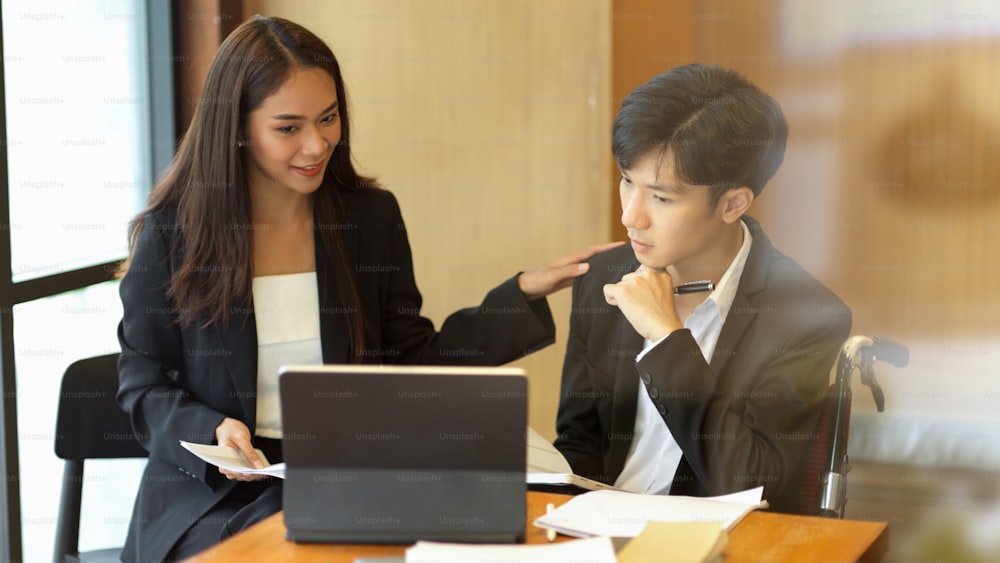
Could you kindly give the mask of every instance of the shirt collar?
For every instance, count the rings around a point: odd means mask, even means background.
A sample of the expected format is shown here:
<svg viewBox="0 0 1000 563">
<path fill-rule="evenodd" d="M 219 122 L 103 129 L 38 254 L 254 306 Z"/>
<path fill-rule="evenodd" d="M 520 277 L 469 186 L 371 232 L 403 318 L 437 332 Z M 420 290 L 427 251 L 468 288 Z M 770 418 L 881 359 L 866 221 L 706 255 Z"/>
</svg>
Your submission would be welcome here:
<svg viewBox="0 0 1000 563">
<path fill-rule="evenodd" d="M 747 261 L 752 243 L 752 237 L 750 231 L 745 222 L 741 220 L 740 224 L 742 228 L 743 240 L 740 249 L 721 278 L 718 284 L 701 306 L 705 306 L 709 301 L 715 304 L 721 319 L 724 323 L 735 298 L 736 291 Z"/>
</svg>

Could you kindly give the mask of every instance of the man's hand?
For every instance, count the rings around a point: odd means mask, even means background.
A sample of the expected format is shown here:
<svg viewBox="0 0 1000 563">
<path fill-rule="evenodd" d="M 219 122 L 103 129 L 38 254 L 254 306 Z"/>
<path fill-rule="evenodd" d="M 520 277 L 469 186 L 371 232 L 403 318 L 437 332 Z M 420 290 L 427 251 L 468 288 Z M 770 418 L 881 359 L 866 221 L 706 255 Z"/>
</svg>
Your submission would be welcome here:
<svg viewBox="0 0 1000 563">
<path fill-rule="evenodd" d="M 618 307 L 635 330 L 646 339 L 655 342 L 672 332 L 683 327 L 675 309 L 672 277 L 665 271 L 656 271 L 642 266 L 635 272 L 626 274 L 618 284 L 606 284 L 603 289 L 606 303 Z"/>
<path fill-rule="evenodd" d="M 559 290 L 570 286 L 575 278 L 587 272 L 590 266 L 585 261 L 596 254 L 624 244 L 622 241 L 590 246 L 582 250 L 530 271 L 520 274 L 518 278 L 519 287 L 529 301 L 544 297 Z"/>
<path fill-rule="evenodd" d="M 264 462 L 253 448 L 250 433 L 246 425 L 234 418 L 225 418 L 216 429 L 215 433 L 218 445 L 236 448 L 253 467 L 258 468 L 264 467 Z M 269 475 L 259 474 L 249 474 L 230 471 L 219 467 L 219 472 L 226 476 L 229 480 L 252 481 L 267 479 Z"/>
</svg>

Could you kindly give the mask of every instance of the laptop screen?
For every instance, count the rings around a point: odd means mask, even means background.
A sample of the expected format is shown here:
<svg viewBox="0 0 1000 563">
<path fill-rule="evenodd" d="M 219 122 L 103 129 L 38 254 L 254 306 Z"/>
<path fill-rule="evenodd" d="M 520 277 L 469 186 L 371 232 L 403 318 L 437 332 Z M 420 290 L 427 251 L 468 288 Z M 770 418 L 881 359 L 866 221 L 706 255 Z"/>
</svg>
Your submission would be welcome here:
<svg viewBox="0 0 1000 563">
<path fill-rule="evenodd" d="M 402 543 L 424 539 L 444 539 L 454 541 L 514 541 L 523 536 L 527 421 L 527 381 L 522 370 L 516 368 L 359 366 L 286 366 L 279 375 L 282 410 L 284 462 L 288 465 L 283 504 L 290 538 L 305 541 L 352 541 Z"/>
</svg>

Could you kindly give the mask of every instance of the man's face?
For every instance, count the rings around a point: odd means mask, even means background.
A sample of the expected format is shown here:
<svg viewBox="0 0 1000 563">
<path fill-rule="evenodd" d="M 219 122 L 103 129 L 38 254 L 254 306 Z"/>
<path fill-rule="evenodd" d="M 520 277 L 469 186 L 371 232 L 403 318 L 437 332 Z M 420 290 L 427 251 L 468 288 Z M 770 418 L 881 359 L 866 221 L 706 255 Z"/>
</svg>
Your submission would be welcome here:
<svg viewBox="0 0 1000 563">
<path fill-rule="evenodd" d="M 722 218 L 722 206 L 718 205 L 713 209 L 710 205 L 708 187 L 688 184 L 676 178 L 674 171 L 674 158 L 670 151 L 652 150 L 642 157 L 629 170 L 622 170 L 620 193 L 622 208 L 622 223 L 626 227 L 635 255 L 640 263 L 655 270 L 673 269 L 672 275 L 682 270 L 686 276 L 698 277 L 700 268 L 707 271 L 709 264 L 704 263 L 722 243 L 725 223 Z"/>
</svg>

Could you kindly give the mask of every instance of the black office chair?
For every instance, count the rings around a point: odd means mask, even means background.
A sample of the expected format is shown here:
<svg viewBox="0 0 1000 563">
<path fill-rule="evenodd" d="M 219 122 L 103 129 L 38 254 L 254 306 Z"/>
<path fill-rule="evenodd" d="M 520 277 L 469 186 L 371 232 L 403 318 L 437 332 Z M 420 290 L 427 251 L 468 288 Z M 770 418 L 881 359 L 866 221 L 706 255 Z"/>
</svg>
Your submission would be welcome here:
<svg viewBox="0 0 1000 563">
<path fill-rule="evenodd" d="M 147 458 L 147 451 L 135 440 L 130 421 L 115 400 L 118 384 L 117 362 L 119 353 L 76 361 L 68 367 L 63 375 L 59 398 L 55 437 L 55 454 L 65 462 L 53 558 L 56 563 L 77 562 L 120 561 L 120 547 L 79 553 L 78 548 L 84 464 L 85 459 L 114 458 Z"/>
<path fill-rule="evenodd" d="M 860 381 L 871 389 L 878 412 L 884 411 L 884 395 L 874 375 L 874 360 L 882 360 L 898 367 L 906 367 L 909 357 L 908 349 L 903 345 L 887 339 L 857 335 L 848 339 L 842 346 L 838 357 L 835 381 L 829 387 L 816 431 L 816 437 L 811 442 L 800 465 L 800 484 L 798 492 L 798 512 L 802 514 L 836 518 L 843 518 L 846 504 L 846 475 L 850 468 L 847 451 L 852 396 L 851 380 L 854 370 L 860 370 Z"/>
</svg>

